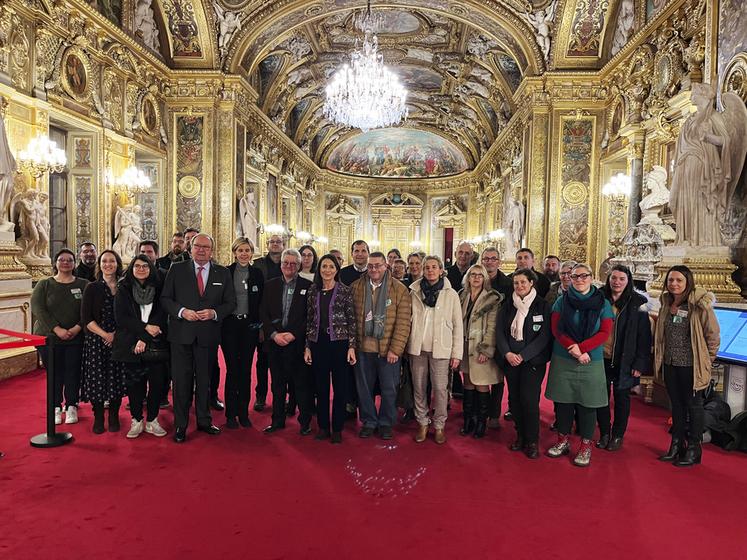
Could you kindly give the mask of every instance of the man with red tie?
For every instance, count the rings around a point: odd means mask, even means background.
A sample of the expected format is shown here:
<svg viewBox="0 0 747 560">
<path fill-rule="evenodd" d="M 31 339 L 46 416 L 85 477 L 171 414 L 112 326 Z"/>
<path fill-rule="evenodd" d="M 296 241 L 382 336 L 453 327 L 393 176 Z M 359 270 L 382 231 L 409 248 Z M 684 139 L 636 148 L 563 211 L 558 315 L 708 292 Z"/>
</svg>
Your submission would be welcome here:
<svg viewBox="0 0 747 560">
<path fill-rule="evenodd" d="M 222 320 L 235 309 L 236 302 L 232 279 L 228 269 L 211 261 L 214 240 L 208 235 L 201 232 L 193 238 L 191 245 L 191 259 L 183 262 L 174 263 L 167 274 L 160 301 L 170 316 L 168 335 L 171 346 L 171 359 L 175 424 L 174 440 L 178 443 L 186 442 L 189 410 L 195 388 L 195 409 L 197 420 L 197 429 L 211 435 L 216 435 L 221 432 L 212 422 L 209 407 L 210 364 L 220 342 Z"/>
</svg>

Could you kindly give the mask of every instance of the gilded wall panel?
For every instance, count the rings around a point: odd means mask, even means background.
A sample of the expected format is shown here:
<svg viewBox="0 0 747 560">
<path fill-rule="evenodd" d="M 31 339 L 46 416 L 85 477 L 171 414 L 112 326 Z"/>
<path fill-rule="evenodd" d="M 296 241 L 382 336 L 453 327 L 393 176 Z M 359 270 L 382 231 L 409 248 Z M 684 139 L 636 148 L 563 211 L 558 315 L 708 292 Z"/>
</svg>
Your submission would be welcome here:
<svg viewBox="0 0 747 560">
<path fill-rule="evenodd" d="M 201 228 L 202 224 L 203 175 L 204 147 L 204 115 L 193 115 L 183 114 L 176 117 L 174 135 L 176 142 L 176 167 L 175 171 L 176 201 L 176 228 L 181 232 L 188 227 Z"/>
<path fill-rule="evenodd" d="M 546 225 L 547 221 L 545 200 L 547 195 L 547 158 L 549 117 L 546 112 L 533 114 L 532 120 L 528 154 L 530 154 L 529 187 L 527 221 L 527 243 L 536 253 L 543 254 L 546 246 Z"/>
</svg>

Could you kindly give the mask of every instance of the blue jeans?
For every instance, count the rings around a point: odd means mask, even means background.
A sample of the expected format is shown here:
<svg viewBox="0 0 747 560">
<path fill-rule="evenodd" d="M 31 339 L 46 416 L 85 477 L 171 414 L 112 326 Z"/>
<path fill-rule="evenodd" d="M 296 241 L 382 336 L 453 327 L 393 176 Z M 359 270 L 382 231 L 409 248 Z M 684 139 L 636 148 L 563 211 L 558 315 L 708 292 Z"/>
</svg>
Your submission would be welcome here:
<svg viewBox="0 0 747 560">
<path fill-rule="evenodd" d="M 358 352 L 358 360 L 355 367 L 356 386 L 358 391 L 360 414 L 364 426 L 372 428 L 379 426 L 394 426 L 397 412 L 396 405 L 396 398 L 399 381 L 401 360 L 399 359 L 393 364 L 389 364 L 386 358 L 379 357 L 378 353 Z M 378 414 L 376 409 L 373 392 L 377 380 L 379 381 L 381 400 Z"/>
</svg>

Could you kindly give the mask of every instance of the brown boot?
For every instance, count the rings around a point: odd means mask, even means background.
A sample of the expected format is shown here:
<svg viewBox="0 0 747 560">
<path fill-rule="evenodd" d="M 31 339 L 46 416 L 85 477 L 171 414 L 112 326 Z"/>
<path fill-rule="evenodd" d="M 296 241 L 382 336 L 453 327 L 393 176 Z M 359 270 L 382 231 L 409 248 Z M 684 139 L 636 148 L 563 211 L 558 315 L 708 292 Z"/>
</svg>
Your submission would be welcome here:
<svg viewBox="0 0 747 560">
<path fill-rule="evenodd" d="M 437 444 L 442 444 L 446 442 L 445 430 L 442 428 L 440 429 L 436 429 L 434 439 Z"/>
<path fill-rule="evenodd" d="M 427 436 L 428 430 L 428 425 L 419 425 L 418 431 L 414 437 L 414 441 L 417 443 L 421 443 L 425 441 Z"/>
</svg>

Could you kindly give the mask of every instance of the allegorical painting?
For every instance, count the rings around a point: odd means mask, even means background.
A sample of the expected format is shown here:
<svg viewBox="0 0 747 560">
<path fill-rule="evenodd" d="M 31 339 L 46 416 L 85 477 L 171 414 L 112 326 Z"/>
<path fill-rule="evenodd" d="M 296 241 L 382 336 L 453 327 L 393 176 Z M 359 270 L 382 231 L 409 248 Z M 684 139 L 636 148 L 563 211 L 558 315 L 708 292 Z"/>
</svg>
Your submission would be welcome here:
<svg viewBox="0 0 747 560">
<path fill-rule="evenodd" d="M 442 82 L 442 78 L 440 74 L 431 69 L 411 65 L 407 66 L 398 66 L 393 69 L 394 73 L 398 75 L 401 83 L 411 89 L 440 90 Z"/>
<path fill-rule="evenodd" d="M 417 17 L 407 12 L 400 10 L 386 10 L 381 13 L 381 24 L 377 27 L 378 34 L 401 34 L 412 33 L 419 30 L 421 25 Z"/>
<path fill-rule="evenodd" d="M 411 129 L 397 128 L 375 130 L 360 134 L 346 140 L 334 149 L 327 161 L 327 168 L 333 171 L 355 175 L 400 178 L 412 177 L 417 178 L 445 176 L 457 174 L 467 170 L 468 164 L 463 154 L 447 140 L 433 133 Z"/>
<path fill-rule="evenodd" d="M 747 2 L 743 0 L 721 0 L 719 7 L 718 58 L 718 73 L 721 80 L 723 80 L 727 66 L 733 57 L 738 53 L 747 51 L 747 35 L 745 31 L 747 27 Z"/>
<path fill-rule="evenodd" d="M 646 22 L 651 21 L 656 14 L 667 4 L 669 0 L 646 0 Z M 731 2 L 740 6 L 743 0 L 733 0 Z"/>
<path fill-rule="evenodd" d="M 163 5 L 168 18 L 168 24 L 172 35 L 173 43 L 173 57 L 202 57 L 202 50 L 199 39 L 199 32 L 194 13 L 194 8 L 189 0 L 166 0 Z"/>
<path fill-rule="evenodd" d="M 116 25 L 121 27 L 122 23 L 121 19 L 122 11 L 122 0 L 88 0 L 88 4 L 99 12 Z"/>
<path fill-rule="evenodd" d="M 203 124 L 203 116 L 196 116 L 184 115 L 177 118 L 177 130 L 178 142 L 177 159 L 178 173 L 181 175 L 197 175 L 201 173 L 202 163 L 202 150 L 203 140 L 202 136 Z"/>
</svg>

